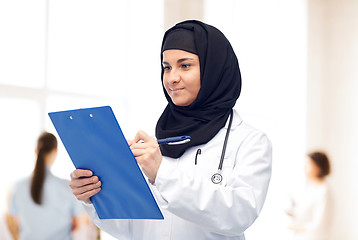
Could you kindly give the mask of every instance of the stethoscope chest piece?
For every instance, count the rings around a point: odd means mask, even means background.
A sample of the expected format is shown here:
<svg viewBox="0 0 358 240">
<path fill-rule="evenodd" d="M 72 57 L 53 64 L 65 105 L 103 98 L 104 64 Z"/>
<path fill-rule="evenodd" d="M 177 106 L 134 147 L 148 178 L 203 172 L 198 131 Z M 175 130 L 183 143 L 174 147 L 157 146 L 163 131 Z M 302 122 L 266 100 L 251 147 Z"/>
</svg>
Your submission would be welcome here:
<svg viewBox="0 0 358 240">
<path fill-rule="evenodd" d="M 222 182 L 223 178 L 221 174 L 220 173 L 216 173 L 212 175 L 211 179 L 214 184 L 220 184 Z"/>
</svg>

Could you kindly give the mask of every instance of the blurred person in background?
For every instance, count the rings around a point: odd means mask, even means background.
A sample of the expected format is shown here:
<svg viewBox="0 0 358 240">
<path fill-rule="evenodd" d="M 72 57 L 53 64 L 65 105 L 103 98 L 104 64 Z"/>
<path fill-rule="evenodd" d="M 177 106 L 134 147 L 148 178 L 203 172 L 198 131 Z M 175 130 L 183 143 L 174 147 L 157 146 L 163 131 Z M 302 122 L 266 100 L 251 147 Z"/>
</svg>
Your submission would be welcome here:
<svg viewBox="0 0 358 240">
<path fill-rule="evenodd" d="M 325 240 L 329 239 L 330 219 L 331 219 L 330 212 L 332 208 L 332 204 L 328 189 L 327 181 L 327 177 L 330 173 L 331 170 L 329 160 L 326 154 L 322 152 L 311 152 L 307 157 L 304 168 L 305 172 L 306 182 L 304 193 L 300 198 L 291 200 L 291 208 L 285 211 L 290 218 L 289 229 L 294 232 L 295 240 Z"/>
<path fill-rule="evenodd" d="M 81 219 L 80 229 L 76 231 L 72 234 L 73 240 L 100 240 L 101 238 L 101 231 L 93 222 L 86 212 L 84 212 L 83 214 L 83 218 L 82 216 Z"/>
<path fill-rule="evenodd" d="M 18 240 L 18 234 L 16 229 L 17 227 L 17 223 L 16 223 L 14 218 L 10 216 L 9 211 L 9 203 L 10 197 L 8 193 L 8 195 L 5 210 L 0 216 L 0 240 Z"/>
<path fill-rule="evenodd" d="M 12 218 L 8 215 L 10 214 L 6 213 L 0 216 L 0 239 L 3 240 L 18 240 L 16 233 L 13 231 L 11 231 L 12 229 L 13 224 L 11 224 Z"/>
<path fill-rule="evenodd" d="M 63 240 L 72 239 L 72 232 L 78 230 L 80 226 L 81 218 L 83 215 L 83 209 L 76 199 L 72 194 L 68 181 L 59 178 L 55 176 L 50 172 L 50 168 L 54 162 L 57 156 L 57 139 L 53 134 L 45 132 L 39 136 L 36 151 L 37 159 L 32 176 L 23 179 L 16 183 L 11 193 L 10 206 L 10 214 L 16 226 L 16 231 L 19 235 L 19 239 L 24 240 L 28 239 L 45 240 Z"/>
</svg>

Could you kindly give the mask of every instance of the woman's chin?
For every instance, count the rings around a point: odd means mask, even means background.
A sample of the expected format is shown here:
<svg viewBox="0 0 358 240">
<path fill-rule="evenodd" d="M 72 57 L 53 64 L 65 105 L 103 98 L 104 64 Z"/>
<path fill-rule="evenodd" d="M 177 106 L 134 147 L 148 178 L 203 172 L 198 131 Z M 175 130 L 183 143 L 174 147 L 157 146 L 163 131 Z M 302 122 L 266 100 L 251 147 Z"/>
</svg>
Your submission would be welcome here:
<svg viewBox="0 0 358 240">
<path fill-rule="evenodd" d="M 190 104 L 190 103 L 183 101 L 174 101 L 172 98 L 173 103 L 177 106 L 184 106 L 182 107 L 186 106 L 189 106 Z"/>
<path fill-rule="evenodd" d="M 173 103 L 177 106 L 188 106 L 193 103 L 195 99 L 181 97 L 177 96 L 176 97 L 171 96 L 171 99 Z"/>
</svg>

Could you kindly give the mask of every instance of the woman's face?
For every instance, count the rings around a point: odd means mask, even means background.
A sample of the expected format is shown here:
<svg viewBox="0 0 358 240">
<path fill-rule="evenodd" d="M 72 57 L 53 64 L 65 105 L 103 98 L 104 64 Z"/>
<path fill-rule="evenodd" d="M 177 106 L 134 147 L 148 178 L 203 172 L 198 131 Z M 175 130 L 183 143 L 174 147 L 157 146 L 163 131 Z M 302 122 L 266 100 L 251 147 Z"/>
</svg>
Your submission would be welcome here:
<svg viewBox="0 0 358 240">
<path fill-rule="evenodd" d="M 306 160 L 304 168 L 305 168 L 305 173 L 307 178 L 312 179 L 317 179 L 320 172 L 320 168 L 317 165 L 311 158 L 307 157 Z"/>
<path fill-rule="evenodd" d="M 187 106 L 191 104 L 196 98 L 201 86 L 200 81 L 200 65 L 198 56 L 194 54 L 181 50 L 165 50 L 163 53 L 163 69 L 164 67 L 163 81 L 165 88 L 168 94 L 175 105 L 180 106 Z"/>
</svg>

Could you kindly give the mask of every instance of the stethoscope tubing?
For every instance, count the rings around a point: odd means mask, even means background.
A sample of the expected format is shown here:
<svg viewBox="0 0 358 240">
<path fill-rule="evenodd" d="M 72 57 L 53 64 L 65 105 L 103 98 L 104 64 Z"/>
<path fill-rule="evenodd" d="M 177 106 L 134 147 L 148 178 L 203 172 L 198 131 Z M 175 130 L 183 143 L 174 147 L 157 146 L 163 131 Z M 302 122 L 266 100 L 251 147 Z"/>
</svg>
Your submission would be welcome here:
<svg viewBox="0 0 358 240">
<path fill-rule="evenodd" d="M 233 110 L 231 110 L 229 123 L 228 128 L 226 132 L 225 138 L 221 155 L 217 173 L 213 174 L 211 178 L 211 180 L 214 184 L 218 184 L 222 182 L 223 178 L 221 174 L 221 172 L 225 156 L 226 150 L 227 145 L 229 136 L 231 129 L 233 118 Z"/>
<path fill-rule="evenodd" d="M 222 169 L 224 159 L 226 151 L 227 144 L 231 128 L 233 119 L 233 110 L 231 110 L 229 123 L 228 128 L 226 132 L 225 138 L 224 142 L 221 156 L 219 165 L 218 170 L 221 171 Z"/>
</svg>

